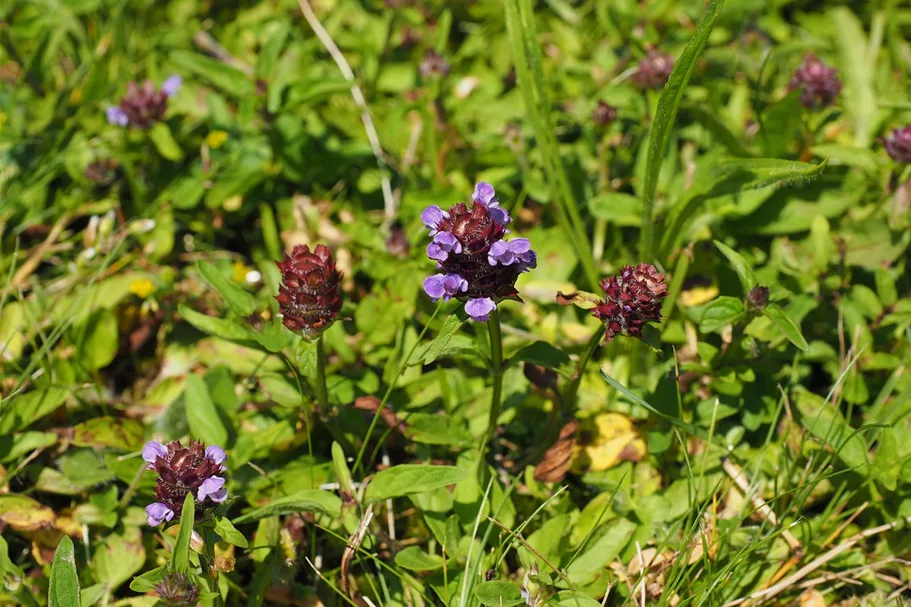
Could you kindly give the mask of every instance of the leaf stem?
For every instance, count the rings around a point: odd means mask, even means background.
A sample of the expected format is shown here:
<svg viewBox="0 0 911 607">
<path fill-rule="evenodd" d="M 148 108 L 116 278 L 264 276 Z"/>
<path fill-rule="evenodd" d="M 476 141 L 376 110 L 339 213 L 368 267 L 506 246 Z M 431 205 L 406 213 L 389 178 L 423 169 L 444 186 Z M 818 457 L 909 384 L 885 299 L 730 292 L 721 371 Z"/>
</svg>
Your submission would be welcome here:
<svg viewBox="0 0 911 607">
<path fill-rule="evenodd" d="M 493 438 L 500 412 L 502 396 L 502 378 L 503 364 L 502 335 L 498 310 L 495 308 L 491 314 L 491 317 L 487 323 L 489 335 L 493 378 L 492 395 L 488 425 L 484 442 L 481 447 L 482 453 L 486 446 Z"/>
<path fill-rule="evenodd" d="M 317 339 L 316 348 L 316 364 L 317 362 L 315 387 L 319 407 L 322 414 L 326 414 L 328 407 L 328 402 L 326 378 L 326 361 L 325 350 L 322 333 Z"/>
<path fill-rule="evenodd" d="M 562 399 L 563 415 L 564 420 L 572 416 L 576 406 L 577 394 L 586 368 L 595 351 L 602 342 L 604 335 L 604 327 L 599 325 L 587 343 L 577 363 L 573 379 L 567 387 Z"/>
</svg>

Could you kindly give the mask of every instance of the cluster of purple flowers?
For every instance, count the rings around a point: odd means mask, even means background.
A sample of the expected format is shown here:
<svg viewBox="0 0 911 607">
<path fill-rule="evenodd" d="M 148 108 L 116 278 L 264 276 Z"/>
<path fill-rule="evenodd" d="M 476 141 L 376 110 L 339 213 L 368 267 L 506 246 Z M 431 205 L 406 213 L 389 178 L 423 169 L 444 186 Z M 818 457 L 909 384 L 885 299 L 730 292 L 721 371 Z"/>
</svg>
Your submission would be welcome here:
<svg viewBox="0 0 911 607">
<path fill-rule="evenodd" d="M 435 205 L 429 206 L 421 214 L 422 221 L 429 230 L 432 241 L 426 247 L 427 256 L 436 262 L 440 272 L 425 279 L 424 290 L 434 300 L 456 298 L 466 301 L 465 310 L 472 319 L 478 322 L 487 321 L 501 299 L 519 298 L 514 284 L 520 274 L 536 267 L 536 255 L 527 239 L 503 240 L 509 231 L 506 227 L 511 221 L 508 212 L 500 206 L 492 184 L 481 182 L 474 188 L 472 207 L 460 202 L 446 211 Z"/>
<path fill-rule="evenodd" d="M 146 507 L 148 525 L 155 526 L 173 519 L 182 509 L 187 494 L 192 494 L 198 511 L 222 502 L 227 498 L 226 481 L 222 474 L 226 469 L 223 464 L 227 456 L 222 448 L 214 445 L 205 447 L 203 443 L 192 440 L 186 448 L 178 441 L 173 441 L 165 445 L 156 441 L 150 441 L 142 448 L 142 457 L 147 463 L 147 469 L 155 471 L 158 475 L 155 493 L 158 501 Z"/>
<path fill-rule="evenodd" d="M 134 82 L 128 83 L 127 92 L 121 99 L 117 105 L 106 108 L 106 116 L 109 123 L 120 127 L 133 126 L 139 128 L 147 128 L 163 118 L 167 108 L 168 99 L 176 95 L 184 82 L 179 75 L 172 75 L 163 82 L 160 88 L 156 90 L 152 82 L 148 80 L 139 85 Z"/>
<path fill-rule="evenodd" d="M 806 55 L 802 63 L 794 72 L 789 83 L 789 90 L 801 90 L 800 98 L 802 105 L 808 108 L 820 108 L 832 105 L 842 88 L 842 83 L 838 76 L 837 69 L 829 66 L 813 53 Z"/>
</svg>

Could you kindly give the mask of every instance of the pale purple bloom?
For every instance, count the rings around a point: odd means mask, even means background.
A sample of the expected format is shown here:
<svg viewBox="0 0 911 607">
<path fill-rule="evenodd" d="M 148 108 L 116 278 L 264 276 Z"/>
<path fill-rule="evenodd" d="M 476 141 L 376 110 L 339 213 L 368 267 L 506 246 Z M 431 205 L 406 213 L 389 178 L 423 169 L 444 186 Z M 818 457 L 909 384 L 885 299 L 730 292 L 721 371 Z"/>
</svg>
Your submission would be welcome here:
<svg viewBox="0 0 911 607">
<path fill-rule="evenodd" d="M 507 211 L 499 206 L 499 202 L 495 195 L 495 191 L 493 186 L 486 182 L 478 182 L 472 196 L 474 201 L 488 208 L 491 218 L 496 222 L 502 225 L 510 223 L 511 219 Z"/>
<path fill-rule="evenodd" d="M 105 111 L 107 120 L 110 124 L 123 127 L 127 126 L 129 123 L 129 119 L 125 112 L 118 106 L 108 106 Z"/>
<path fill-rule="evenodd" d="M 225 500 L 227 496 L 227 490 L 223 487 L 225 483 L 225 479 L 217 476 L 213 476 L 203 481 L 198 490 L 197 496 L 200 501 L 204 501 L 207 497 L 214 502 L 219 503 Z"/>
<path fill-rule="evenodd" d="M 159 442 L 155 441 L 150 441 L 143 446 L 142 453 L 142 459 L 148 463 L 147 469 L 153 469 L 156 461 L 158 457 L 165 458 L 167 455 L 167 450 L 165 446 Z"/>
<path fill-rule="evenodd" d="M 160 89 L 167 97 L 171 97 L 177 94 L 183 83 L 182 77 L 178 75 L 172 75 L 163 82 Z"/>
<path fill-rule="evenodd" d="M 451 253 L 458 254 L 462 252 L 462 246 L 456 237 L 451 232 L 440 232 L 435 235 L 433 241 L 427 246 L 426 251 L 429 258 L 439 261 L 446 261 Z"/>
<path fill-rule="evenodd" d="M 433 236 L 437 233 L 437 225 L 444 219 L 449 217 L 449 213 L 444 211 L 438 205 L 431 205 L 424 210 L 421 214 L 421 219 L 425 226 L 430 229 L 430 235 Z"/>
<path fill-rule="evenodd" d="M 156 502 L 146 507 L 147 517 L 147 522 L 149 525 L 154 527 L 159 525 L 166 521 L 172 520 L 174 516 L 174 512 L 169 507 L 162 503 Z"/>
<path fill-rule="evenodd" d="M 466 303 L 465 308 L 466 313 L 476 322 L 484 322 L 489 320 L 490 314 L 496 309 L 496 305 L 491 298 L 484 297 L 471 299 Z"/>
<path fill-rule="evenodd" d="M 531 249 L 530 242 L 526 238 L 518 238 L 511 241 L 498 241 L 492 244 L 488 252 L 488 262 L 492 267 L 498 264 L 507 266 L 515 263 L 519 263 L 523 265 L 523 270 L 536 267 L 536 253 Z"/>
<path fill-rule="evenodd" d="M 206 458 L 216 464 L 222 464 L 226 460 L 227 456 L 223 449 L 220 447 L 215 445 L 211 445 L 206 448 L 205 454 Z"/>
<path fill-rule="evenodd" d="M 425 279 L 423 284 L 425 292 L 435 301 L 441 298 L 448 300 L 459 293 L 467 290 L 468 285 L 467 281 L 457 274 L 436 274 Z"/>
</svg>

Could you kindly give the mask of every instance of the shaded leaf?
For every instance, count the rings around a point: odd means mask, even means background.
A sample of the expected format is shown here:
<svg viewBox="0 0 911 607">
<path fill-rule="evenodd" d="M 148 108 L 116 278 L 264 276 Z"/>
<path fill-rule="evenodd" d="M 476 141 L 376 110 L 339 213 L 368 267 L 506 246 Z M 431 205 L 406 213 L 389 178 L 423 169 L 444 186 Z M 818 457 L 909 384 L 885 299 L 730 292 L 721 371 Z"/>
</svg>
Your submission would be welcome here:
<svg viewBox="0 0 911 607">
<path fill-rule="evenodd" d="M 475 587 L 474 592 L 475 596 L 481 604 L 490 607 L 510 607 L 525 602 L 519 586 L 512 582 L 495 580 L 482 582 Z"/>
<path fill-rule="evenodd" d="M 414 465 L 399 465 L 380 471 L 368 485 L 365 496 L 368 501 L 380 501 L 385 499 L 419 493 L 454 484 L 468 477 L 472 471 L 452 466 Z"/>
<path fill-rule="evenodd" d="M 308 489 L 274 500 L 264 506 L 255 509 L 241 516 L 234 519 L 233 524 L 241 524 L 260 520 L 268 517 L 300 512 L 320 512 L 336 519 L 340 516 L 341 500 L 335 495 L 329 492 L 315 489 Z"/>
<path fill-rule="evenodd" d="M 245 317 L 254 313 L 256 309 L 256 302 L 254 297 L 240 286 L 228 279 L 212 264 L 204 261 L 199 261 L 196 265 L 197 270 L 204 281 L 218 292 L 232 313 L 241 317 Z"/>
</svg>

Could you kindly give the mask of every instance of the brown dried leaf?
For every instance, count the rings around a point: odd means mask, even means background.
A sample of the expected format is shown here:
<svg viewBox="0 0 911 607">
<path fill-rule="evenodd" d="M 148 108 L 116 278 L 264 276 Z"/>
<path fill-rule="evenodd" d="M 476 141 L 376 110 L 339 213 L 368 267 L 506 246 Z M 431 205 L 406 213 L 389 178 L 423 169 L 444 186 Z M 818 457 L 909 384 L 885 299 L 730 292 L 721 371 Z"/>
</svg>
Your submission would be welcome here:
<svg viewBox="0 0 911 607">
<path fill-rule="evenodd" d="M 579 291 L 567 294 L 565 294 L 561 291 L 558 291 L 556 297 L 557 303 L 565 306 L 570 305 L 574 305 L 585 310 L 590 310 L 597 306 L 601 300 L 597 295 L 589 292 Z"/>
<path fill-rule="evenodd" d="M 535 468 L 534 477 L 537 481 L 559 483 L 564 479 L 572 461 L 579 425 L 578 421 L 574 419 L 563 427 L 555 444 L 546 451 L 542 459 Z"/>
<path fill-rule="evenodd" d="M 391 428 L 404 435 L 407 428 L 405 422 L 398 417 L 396 413 L 387 406 L 385 406 L 380 413 L 382 420 Z M 375 415 L 382 401 L 374 396 L 362 396 L 355 399 L 353 406 L 357 409 L 367 411 Z"/>
<path fill-rule="evenodd" d="M 800 607 L 828 607 L 822 594 L 818 590 L 810 589 L 801 595 L 800 600 Z"/>
</svg>

